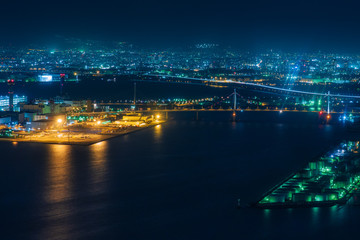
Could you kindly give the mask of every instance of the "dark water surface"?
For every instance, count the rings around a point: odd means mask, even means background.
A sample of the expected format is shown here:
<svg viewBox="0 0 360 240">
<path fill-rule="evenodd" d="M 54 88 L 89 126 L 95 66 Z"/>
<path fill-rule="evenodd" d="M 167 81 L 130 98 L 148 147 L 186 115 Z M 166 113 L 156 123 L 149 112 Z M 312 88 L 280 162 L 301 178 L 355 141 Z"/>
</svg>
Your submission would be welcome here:
<svg viewBox="0 0 360 240">
<path fill-rule="evenodd" d="M 115 82 L 108 82 L 103 78 L 96 77 L 93 79 L 87 79 L 78 83 L 72 82 L 66 82 L 63 88 L 63 92 L 66 97 L 73 100 L 77 99 L 108 100 L 132 100 L 134 95 L 134 83 L 136 80 L 136 94 L 138 100 L 178 98 L 192 98 L 196 99 L 217 96 L 228 96 L 233 92 L 233 88 L 216 88 L 203 85 L 195 85 L 175 83 L 168 83 L 145 81 L 138 81 L 138 79 L 119 79 Z M 42 83 L 27 83 L 17 82 L 14 88 L 14 93 L 18 95 L 26 95 L 30 101 L 30 99 L 39 98 L 52 98 L 60 95 L 60 82 Z M 8 86 L 4 83 L 0 83 L 0 95 L 8 95 Z"/>
<path fill-rule="evenodd" d="M 282 122 L 272 113 L 247 113 L 242 118 L 248 121 L 233 123 L 228 121 L 231 113 L 201 113 L 200 121 L 192 121 L 192 115 L 181 114 L 166 124 L 86 147 L 82 146 L 50 145 L 0 142 L 1 159 L 0 176 L 0 206 L 1 212 L 0 239 L 305 239 L 333 239 L 341 237 L 357 239 L 360 208 L 349 206 L 324 208 L 264 210 L 249 208 L 236 209 L 237 198 L 241 198 L 243 206 L 255 201 L 270 187 L 300 168 L 308 161 L 339 140 L 345 138 L 347 134 L 341 125 L 318 125 L 315 115 L 300 113 L 284 113 Z M 249 121 L 255 117 L 258 121 Z"/>
</svg>

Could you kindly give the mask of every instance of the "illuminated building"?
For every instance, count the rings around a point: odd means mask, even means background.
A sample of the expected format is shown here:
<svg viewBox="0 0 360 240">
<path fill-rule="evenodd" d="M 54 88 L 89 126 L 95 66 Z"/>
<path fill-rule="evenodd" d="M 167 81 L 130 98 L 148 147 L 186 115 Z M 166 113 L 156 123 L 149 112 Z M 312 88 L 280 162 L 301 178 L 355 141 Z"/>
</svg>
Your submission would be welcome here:
<svg viewBox="0 0 360 240">
<path fill-rule="evenodd" d="M 63 84 L 64 80 L 65 82 L 66 76 L 65 74 L 41 74 L 39 75 L 38 76 L 38 81 L 41 82 L 61 82 Z"/>
<path fill-rule="evenodd" d="M 0 96 L 0 110 L 3 111 L 9 110 L 10 101 L 10 97 L 8 96 Z M 13 104 L 15 108 L 19 103 L 23 102 L 27 102 L 27 98 L 26 96 L 22 96 L 14 95 L 13 98 Z"/>
</svg>

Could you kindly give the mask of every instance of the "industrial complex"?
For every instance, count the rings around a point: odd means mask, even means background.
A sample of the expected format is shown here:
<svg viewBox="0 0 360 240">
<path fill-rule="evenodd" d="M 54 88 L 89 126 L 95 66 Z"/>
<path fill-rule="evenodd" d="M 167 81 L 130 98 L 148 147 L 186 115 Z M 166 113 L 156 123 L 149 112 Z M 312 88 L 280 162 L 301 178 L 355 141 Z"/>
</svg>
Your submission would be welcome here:
<svg viewBox="0 0 360 240">
<path fill-rule="evenodd" d="M 268 191 L 254 206 L 264 208 L 299 207 L 331 206 L 337 204 L 346 204 L 350 199 L 357 204 L 358 189 L 360 186 L 360 165 L 359 142 L 349 141 L 340 143 L 337 147 L 326 153 L 319 158 L 311 161 L 302 169 L 285 180 L 278 185 Z"/>
</svg>

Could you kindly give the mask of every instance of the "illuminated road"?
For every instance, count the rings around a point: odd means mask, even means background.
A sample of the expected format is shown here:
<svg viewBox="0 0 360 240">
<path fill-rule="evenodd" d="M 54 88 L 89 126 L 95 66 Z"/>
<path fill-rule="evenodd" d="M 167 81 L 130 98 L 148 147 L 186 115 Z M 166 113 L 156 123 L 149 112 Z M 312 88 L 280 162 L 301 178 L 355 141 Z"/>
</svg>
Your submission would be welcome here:
<svg viewBox="0 0 360 240">
<path fill-rule="evenodd" d="M 233 84 L 246 85 L 251 86 L 258 87 L 275 90 L 293 93 L 304 94 L 310 95 L 335 97 L 344 98 L 349 98 L 360 99 L 360 96 L 350 95 L 332 94 L 311 92 L 295 90 L 276 87 L 264 85 L 253 83 L 244 82 L 229 80 L 222 80 L 204 79 L 185 77 L 180 77 L 164 75 L 160 75 L 144 74 L 144 76 L 161 77 L 166 78 L 170 78 L 185 79 L 198 81 L 205 82 L 212 82 L 216 83 Z"/>
<path fill-rule="evenodd" d="M 183 109 L 157 109 L 145 110 L 127 111 L 119 112 L 115 111 L 101 112 L 90 112 L 72 113 L 71 116 L 98 116 L 111 114 L 128 113 L 156 113 L 177 112 L 235 112 L 233 111 L 240 112 L 248 112 L 246 111 L 253 112 L 251 111 L 258 112 L 288 112 L 309 113 L 318 113 L 319 111 L 302 110 L 290 109 L 249 109 L 251 108 L 245 109 L 237 109 L 235 110 L 230 108 L 228 109 L 193 109 L 185 108 Z M 343 113 L 345 112 L 340 112 L 332 111 L 329 113 Z"/>
</svg>

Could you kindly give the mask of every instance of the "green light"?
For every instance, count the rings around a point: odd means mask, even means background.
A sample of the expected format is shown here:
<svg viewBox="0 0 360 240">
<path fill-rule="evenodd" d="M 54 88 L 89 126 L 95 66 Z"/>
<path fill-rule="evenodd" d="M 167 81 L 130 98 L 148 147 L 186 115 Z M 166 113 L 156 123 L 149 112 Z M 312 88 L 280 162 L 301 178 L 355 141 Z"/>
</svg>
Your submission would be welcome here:
<svg viewBox="0 0 360 240">
<path fill-rule="evenodd" d="M 333 195 L 330 195 L 329 200 L 333 201 L 336 200 L 337 200 L 337 198 L 335 194 L 331 194 Z"/>
</svg>

